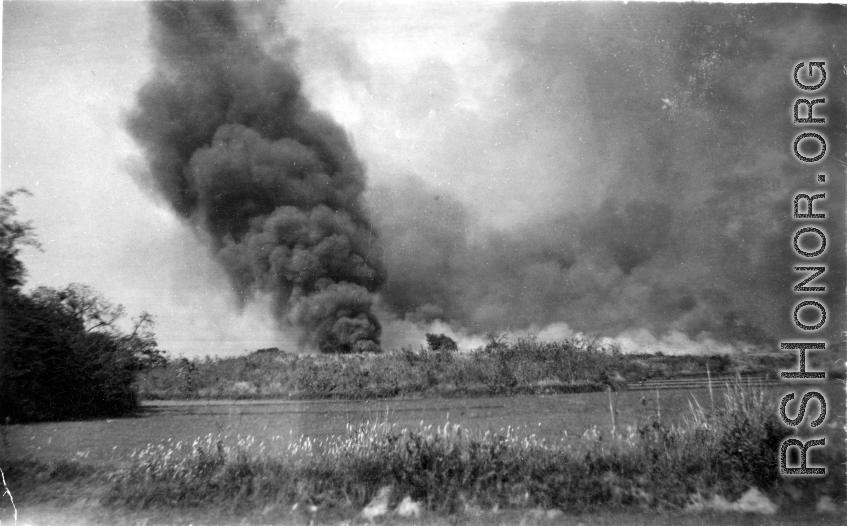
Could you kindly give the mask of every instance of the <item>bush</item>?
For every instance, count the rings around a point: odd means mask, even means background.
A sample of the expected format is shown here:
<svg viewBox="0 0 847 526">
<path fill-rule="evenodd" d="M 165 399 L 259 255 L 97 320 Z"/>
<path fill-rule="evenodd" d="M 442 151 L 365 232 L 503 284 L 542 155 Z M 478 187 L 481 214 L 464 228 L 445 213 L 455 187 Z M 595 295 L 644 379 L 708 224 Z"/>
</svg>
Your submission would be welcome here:
<svg viewBox="0 0 847 526">
<path fill-rule="evenodd" d="M 426 339 L 429 349 L 436 352 L 443 351 L 450 352 L 454 352 L 458 350 L 457 343 L 449 337 L 443 334 L 438 334 L 426 333 Z"/>
</svg>

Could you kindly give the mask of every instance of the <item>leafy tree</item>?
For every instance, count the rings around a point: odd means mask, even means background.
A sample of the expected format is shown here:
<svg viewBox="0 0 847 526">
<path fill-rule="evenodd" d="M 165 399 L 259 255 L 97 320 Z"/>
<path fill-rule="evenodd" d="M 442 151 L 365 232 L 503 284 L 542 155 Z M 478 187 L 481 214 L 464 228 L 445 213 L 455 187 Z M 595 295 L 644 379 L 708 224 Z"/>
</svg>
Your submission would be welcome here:
<svg viewBox="0 0 847 526">
<path fill-rule="evenodd" d="M 64 288 L 58 289 L 47 287 L 39 287 L 32 292 L 31 296 L 37 303 L 45 305 L 69 315 L 73 318 L 82 322 L 82 330 L 87 333 L 96 333 L 105 334 L 135 358 L 137 370 L 162 365 L 167 361 L 164 354 L 159 348 L 153 331 L 154 317 L 145 311 L 139 317 L 132 320 L 132 327 L 129 333 L 124 333 L 120 325 L 127 312 L 123 306 L 111 302 L 90 286 L 79 283 L 72 283 Z"/>
<path fill-rule="evenodd" d="M 40 287 L 34 290 L 31 295 L 34 300 L 43 304 L 53 304 L 56 308 L 64 311 L 76 318 L 82 320 L 86 332 L 97 330 L 104 332 L 114 333 L 118 332 L 117 322 L 126 315 L 123 305 L 116 305 L 106 299 L 98 292 L 88 285 L 77 283 L 72 283 L 64 288 L 58 289 L 47 287 Z"/>
<path fill-rule="evenodd" d="M 26 191 L 5 192 L 0 199 L 0 325 L 0 418 L 9 417 L 15 421 L 30 421 L 124 415 L 134 410 L 138 404 L 133 382 L 138 370 L 164 362 L 164 355 L 158 348 L 153 331 L 153 317 L 146 312 L 129 324 L 130 332 L 123 332 L 122 325 L 125 311 L 122 306 L 113 304 L 89 286 L 74 283 L 62 289 L 39 287 L 29 295 L 22 292 L 26 270 L 19 257 L 22 246 L 39 246 L 30 223 L 16 220 L 17 211 L 10 199 Z"/>
</svg>

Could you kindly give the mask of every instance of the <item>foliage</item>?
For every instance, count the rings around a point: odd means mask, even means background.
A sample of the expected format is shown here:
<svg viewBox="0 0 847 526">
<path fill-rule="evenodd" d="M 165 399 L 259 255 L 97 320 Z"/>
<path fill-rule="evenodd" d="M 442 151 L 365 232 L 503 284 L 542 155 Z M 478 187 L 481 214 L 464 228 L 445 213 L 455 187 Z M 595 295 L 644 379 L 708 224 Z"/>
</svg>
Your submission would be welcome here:
<svg viewBox="0 0 847 526">
<path fill-rule="evenodd" d="M 557 509 L 569 513 L 624 510 L 678 510 L 719 495 L 732 502 L 752 486 L 761 490 L 784 511 L 810 511 L 822 497 L 843 502 L 845 482 L 843 448 L 831 447 L 816 452 L 814 463 L 828 467 L 828 476 L 781 478 L 775 471 L 774 440 L 789 433 L 779 425 L 764 389 L 738 380 L 725 390 L 723 403 L 708 411 L 694 402 L 679 424 L 669 426 L 652 417 L 612 438 L 591 429 L 583 435 L 548 441 L 509 427 L 496 432 L 471 431 L 452 424 L 402 429 L 392 425 L 367 423 L 348 427 L 346 433 L 329 437 L 292 439 L 276 436 L 260 443 L 249 436 L 208 435 L 189 442 L 164 441 L 135 451 L 128 460 L 113 464 L 61 459 L 44 463 L 22 459 L 5 461 L 0 457 L 5 472 L 23 485 L 23 498 L 42 496 L 48 484 L 52 495 L 72 495 L 67 505 L 77 501 L 82 488 L 92 489 L 92 497 L 111 509 L 156 511 L 169 514 L 172 509 L 191 517 L 196 512 L 227 513 L 261 523 L 348 523 L 382 488 L 389 488 L 391 509 L 407 496 L 437 515 L 457 513 L 450 522 L 484 514 L 490 522 L 503 522 L 502 511 Z M 750 451 L 771 452 L 767 455 L 744 456 Z M 739 433 L 738 422 L 743 422 L 744 433 Z"/>
<path fill-rule="evenodd" d="M 121 305 L 114 304 L 88 285 L 77 283 L 73 283 L 60 289 L 46 287 L 39 287 L 30 294 L 33 300 L 81 321 L 83 331 L 87 333 L 105 335 L 133 357 L 135 370 L 140 370 L 165 365 L 166 361 L 165 355 L 158 347 L 153 329 L 155 320 L 151 314 L 144 312 L 131 321 L 131 330 L 126 334 L 121 327 L 121 323 L 126 314 L 125 308 Z"/>
<path fill-rule="evenodd" d="M 600 435 L 588 434 L 579 440 L 548 443 L 532 435 L 522 435 L 509 428 L 497 433 L 472 433 L 456 425 L 400 429 L 383 423 L 349 427 L 346 435 L 317 440 L 304 437 L 284 448 L 242 437 L 234 443 L 223 436 L 208 435 L 191 443 L 153 445 L 135 454 L 128 468 L 120 473 L 106 500 L 109 505 L 133 508 L 169 507 L 184 508 L 220 505 L 245 511 L 273 503 L 313 505 L 322 510 L 360 510 L 382 487 L 391 487 L 391 505 L 408 496 L 436 512 L 452 513 L 470 509 L 551 508 L 577 513 L 594 509 L 649 508 L 680 509 L 690 502 L 692 495 L 721 495 L 734 501 L 752 485 L 777 497 L 785 483 L 775 471 L 773 455 L 751 455 L 739 464 L 738 459 L 752 451 L 769 451 L 786 433 L 755 389 L 740 385 L 727 391 L 727 405 L 715 416 L 694 407 L 685 424 L 668 427 L 655 420 L 626 430 L 621 438 L 604 441 Z M 834 484 L 820 490 L 838 496 L 840 489 Z M 737 422 L 745 422 L 746 436 L 739 438 Z M 728 449 L 738 446 L 744 450 L 735 454 Z M 829 462 L 834 468 L 840 460 L 833 458 Z"/>
<path fill-rule="evenodd" d="M 144 367 L 148 356 L 154 361 L 160 356 L 151 337 L 137 334 L 124 334 L 116 329 L 87 328 L 88 320 L 42 291 L 31 296 L 19 293 L 9 294 L 5 307 L 5 322 L 2 328 L 4 367 L 1 372 L 3 384 L 0 400 L 4 418 L 9 417 L 14 421 L 50 420 L 104 416 L 117 416 L 129 413 L 137 407 L 137 395 L 132 386 L 136 373 Z"/>
<path fill-rule="evenodd" d="M 144 398 L 367 398 L 405 395 L 488 394 L 537 390 L 580 391 L 600 389 L 594 380 L 598 371 L 606 368 L 623 369 L 622 357 L 593 346 L 584 347 L 580 342 L 539 343 L 533 340 L 519 340 L 494 350 L 479 350 L 468 353 L 453 352 L 445 342 L 436 348 L 403 349 L 368 355 L 357 354 L 347 355 L 301 354 L 261 351 L 238 357 L 171 361 L 167 366 L 143 372 L 138 378 L 139 393 Z M 191 390 L 185 388 L 185 379 L 189 371 L 192 383 Z"/>
<path fill-rule="evenodd" d="M 449 337 L 443 334 L 438 334 L 428 333 L 425 335 L 429 350 L 434 351 L 441 351 L 454 352 L 458 350 L 457 343 Z"/>
<path fill-rule="evenodd" d="M 89 286 L 82 284 L 71 284 L 63 289 L 57 289 L 46 287 L 36 288 L 31 295 L 34 300 L 44 304 L 53 304 L 55 308 L 64 311 L 83 322 L 83 329 L 87 332 L 99 329 L 112 332 L 117 329 L 116 324 L 119 319 L 125 315 L 125 310 L 122 306 L 112 304 Z"/>
<path fill-rule="evenodd" d="M 0 293 L 5 294 L 7 290 L 16 288 L 23 285 L 26 272 L 24 265 L 19 259 L 20 247 L 24 246 L 41 247 L 34 235 L 34 228 L 30 222 L 23 222 L 16 219 L 17 209 L 12 202 L 12 198 L 18 195 L 32 195 L 24 189 L 17 190 L 4 192 L 0 197 L 0 289 Z"/>
<path fill-rule="evenodd" d="M 779 477 L 778 465 L 774 458 L 783 440 L 792 434 L 792 430 L 783 425 L 777 418 L 764 390 L 755 388 L 738 378 L 729 384 L 723 394 L 724 402 L 722 410 L 708 412 L 701 406 L 692 404 L 692 425 L 699 429 L 720 430 L 714 445 L 721 453 L 720 459 L 723 469 L 750 473 L 753 484 L 760 488 L 770 488 Z"/>
<path fill-rule="evenodd" d="M 133 382 L 138 371 L 164 363 L 164 356 L 158 348 L 152 329 L 154 319 L 146 312 L 132 322 L 132 330 L 127 334 L 119 327 L 125 312 L 122 306 L 111 303 L 90 287 L 76 283 L 60 289 L 40 287 L 28 294 L 21 291 L 25 269 L 19 258 L 20 245 L 36 245 L 31 224 L 15 220 L 16 210 L 10 200 L 17 192 L 6 192 L 0 199 L 0 260 L 2 275 L 2 323 L 0 327 L 0 418 L 16 421 L 30 421 L 124 415 L 134 410 L 138 404 Z"/>
<path fill-rule="evenodd" d="M 525 392 L 581 392 L 606 389 L 602 380 L 613 370 L 632 383 L 649 378 L 697 373 L 701 376 L 708 366 L 713 375 L 733 373 L 738 364 L 719 356 L 658 357 L 646 355 L 626 355 L 591 340 L 576 339 L 557 342 L 542 342 L 529 338 L 511 342 L 501 338 L 497 344 L 470 351 L 449 351 L 410 347 L 369 355 L 332 355 L 288 353 L 277 349 L 264 349 L 244 356 L 173 361 L 162 367 L 141 372 L 137 381 L 140 397 L 147 399 L 236 399 L 281 398 L 317 399 L 327 398 L 356 399 L 405 395 L 424 396 L 503 394 Z M 755 365 L 760 370 L 774 370 L 773 361 Z M 792 357 L 787 356 L 786 368 L 791 366 Z M 186 377 L 191 379 L 191 389 L 187 388 Z"/>
</svg>

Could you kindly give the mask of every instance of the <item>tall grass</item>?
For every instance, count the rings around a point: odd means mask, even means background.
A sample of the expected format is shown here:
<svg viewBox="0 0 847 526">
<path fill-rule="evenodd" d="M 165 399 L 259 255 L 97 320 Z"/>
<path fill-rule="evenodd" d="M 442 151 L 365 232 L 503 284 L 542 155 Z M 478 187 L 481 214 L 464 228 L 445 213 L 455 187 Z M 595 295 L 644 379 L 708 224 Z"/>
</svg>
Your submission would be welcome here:
<svg viewBox="0 0 847 526">
<path fill-rule="evenodd" d="M 788 432 L 775 417 L 764 390 L 737 381 L 724 392 L 724 403 L 715 411 L 707 411 L 694 401 L 683 423 L 668 427 L 655 420 L 625 429 L 619 438 L 606 439 L 588 432 L 582 440 L 550 443 L 509 428 L 499 433 L 472 433 L 457 425 L 401 429 L 384 423 L 347 428 L 347 434 L 316 442 L 306 437 L 272 454 L 268 443 L 259 444 L 246 437 L 233 442 L 211 435 L 190 443 L 151 447 L 137 453 L 131 465 L 117 477 L 107 498 L 108 503 L 131 508 L 221 506 L 236 510 L 283 503 L 286 510 L 298 502 L 330 510 L 359 510 L 383 487 L 390 487 L 394 505 L 407 495 L 433 511 L 450 513 L 470 508 L 557 508 L 568 512 L 636 506 L 641 507 L 683 508 L 694 495 L 719 494 L 732 500 L 752 486 L 778 496 L 783 482 L 777 471 L 776 451 Z M 835 485 L 826 490 L 841 495 Z"/>
<path fill-rule="evenodd" d="M 814 505 L 823 494 L 841 502 L 844 497 L 844 452 L 834 444 L 813 460 L 828 467 L 828 477 L 781 478 L 777 471 L 779 443 L 790 433 L 775 417 L 772 401 L 763 388 L 738 380 L 728 385 L 711 409 L 693 401 L 681 423 L 668 426 L 653 417 L 604 437 L 594 428 L 582 437 L 546 441 L 524 431 L 508 428 L 498 432 L 473 432 L 454 424 L 401 429 L 386 422 L 347 427 L 346 433 L 320 440 L 304 437 L 294 442 L 278 437 L 262 443 L 250 438 L 211 434 L 191 442 L 166 442 L 136 451 L 129 461 L 117 466 L 91 466 L 72 459 L 41 465 L 33 461 L 1 462 L 8 479 L 27 482 L 15 492 L 15 500 L 43 499 L 43 487 L 74 502 L 83 488 L 102 488 L 88 493 L 110 508 L 125 510 L 197 510 L 260 516 L 260 520 L 303 520 L 295 515 L 305 509 L 347 518 L 357 514 L 382 488 L 389 487 L 392 507 L 408 496 L 436 514 L 499 509 L 555 508 L 567 512 L 635 508 L 677 509 L 686 507 L 696 494 L 700 499 L 718 495 L 732 501 L 753 485 L 784 506 L 792 501 Z"/>
</svg>

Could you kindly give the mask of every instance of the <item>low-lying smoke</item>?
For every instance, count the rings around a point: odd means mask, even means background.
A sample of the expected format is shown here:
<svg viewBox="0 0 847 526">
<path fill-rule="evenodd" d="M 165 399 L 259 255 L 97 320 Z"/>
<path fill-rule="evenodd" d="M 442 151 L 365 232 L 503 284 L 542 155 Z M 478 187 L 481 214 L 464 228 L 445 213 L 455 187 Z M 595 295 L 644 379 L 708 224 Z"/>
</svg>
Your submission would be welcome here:
<svg viewBox="0 0 847 526">
<path fill-rule="evenodd" d="M 558 190 L 522 201 L 520 217 L 531 217 L 507 229 L 486 226 L 478 216 L 506 203 L 481 202 L 473 195 L 445 194 L 416 177 L 369 191 L 377 226 L 384 235 L 388 279 L 380 296 L 409 321 L 443 320 L 460 330 L 479 334 L 564 323 L 575 330 L 641 342 L 650 333 L 663 342 L 694 341 L 773 349 L 778 338 L 798 337 L 789 316 L 797 298 L 790 289 L 800 279 L 793 269 L 791 202 L 796 191 L 826 191 L 829 232 L 844 246 L 838 211 L 844 201 L 843 168 L 833 161 L 818 168 L 836 183 L 817 189 L 814 174 L 791 157 L 791 103 L 799 96 L 790 76 L 794 63 L 824 56 L 837 71 L 847 55 L 847 41 L 836 25 L 845 21 L 845 9 L 822 6 L 799 13 L 789 6 L 606 5 L 571 3 L 556 5 L 516 5 L 507 13 L 492 45 L 513 69 L 494 104 L 481 111 L 503 117 L 455 125 L 442 142 L 457 145 L 455 159 L 470 171 L 477 169 L 466 159 L 486 160 L 466 152 L 461 137 L 470 137 L 516 155 L 504 161 L 523 185 Z M 845 107 L 833 84 L 827 95 L 826 117 L 833 158 L 843 157 Z M 574 138 L 559 145 L 581 161 L 576 166 L 555 150 L 537 151 L 532 145 L 548 136 Z M 844 290 L 844 276 L 833 272 L 827 279 L 828 290 Z M 833 312 L 843 309 L 843 294 L 829 295 Z M 828 336 L 840 341 L 841 321 L 829 327 Z M 481 172 L 476 179 L 481 187 L 491 179 Z M 829 257 L 843 263 L 843 254 L 832 252 Z M 548 211 L 555 202 L 562 204 L 559 212 Z M 451 114 L 438 113 L 448 123 Z"/>
<path fill-rule="evenodd" d="M 137 106 L 128 119 L 128 130 L 145 151 L 150 183 L 175 211 L 202 231 L 240 298 L 246 302 L 256 295 L 271 295 L 281 324 L 301 330 L 303 346 L 334 352 L 377 350 L 382 327 L 372 311 L 374 294 L 385 278 L 376 236 L 360 199 L 365 186 L 365 170 L 351 147 L 346 133 L 328 117 L 313 110 L 301 91 L 301 83 L 283 45 L 270 54 L 233 3 L 162 3 L 150 5 L 156 65 L 152 76 L 138 94 Z"/>
</svg>

